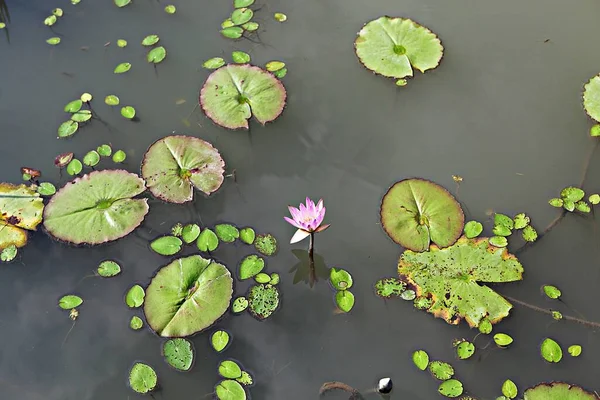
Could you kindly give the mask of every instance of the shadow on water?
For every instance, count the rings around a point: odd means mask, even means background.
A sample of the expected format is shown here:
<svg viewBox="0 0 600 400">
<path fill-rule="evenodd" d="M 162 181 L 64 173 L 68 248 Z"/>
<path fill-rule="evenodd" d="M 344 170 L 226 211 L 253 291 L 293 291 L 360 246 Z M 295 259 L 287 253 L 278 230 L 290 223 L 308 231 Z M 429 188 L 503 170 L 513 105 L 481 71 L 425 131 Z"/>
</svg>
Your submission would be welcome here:
<svg viewBox="0 0 600 400">
<path fill-rule="evenodd" d="M 312 263 L 311 262 L 308 251 L 300 249 L 295 249 L 291 251 L 298 261 L 289 271 L 289 273 L 294 272 L 293 283 L 296 284 L 302 282 L 313 287 L 316 282 L 321 278 L 326 280 L 329 275 L 329 269 L 326 264 L 324 258 L 320 255 L 314 252 L 314 259 Z"/>
</svg>

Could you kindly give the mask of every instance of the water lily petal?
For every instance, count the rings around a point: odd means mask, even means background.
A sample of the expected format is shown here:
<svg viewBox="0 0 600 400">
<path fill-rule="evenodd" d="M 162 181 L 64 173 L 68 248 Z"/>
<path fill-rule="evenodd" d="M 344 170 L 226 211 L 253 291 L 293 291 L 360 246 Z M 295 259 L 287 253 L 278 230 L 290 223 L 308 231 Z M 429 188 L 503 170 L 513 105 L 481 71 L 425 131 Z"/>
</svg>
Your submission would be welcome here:
<svg viewBox="0 0 600 400">
<path fill-rule="evenodd" d="M 308 211 L 306 207 L 302 202 L 299 206 L 299 210 L 301 214 L 305 215 Z"/>
<path fill-rule="evenodd" d="M 298 222 L 287 217 L 284 217 L 285 220 L 293 226 L 300 229 L 303 229 L 303 226 L 299 223 Z"/>
<path fill-rule="evenodd" d="M 323 199 L 320 199 L 317 205 L 317 210 L 320 212 L 324 207 Z"/>
<path fill-rule="evenodd" d="M 325 230 L 330 227 L 330 224 L 327 224 L 323 225 L 316 229 L 315 232 L 321 232 Z"/>
<path fill-rule="evenodd" d="M 302 229 L 298 229 L 292 237 L 290 241 L 290 244 L 293 244 L 299 242 L 303 240 L 307 237 L 310 236 L 310 233 Z"/>
<path fill-rule="evenodd" d="M 288 209 L 294 220 L 299 221 L 301 218 L 301 213 L 299 209 L 291 206 L 288 206 Z"/>
</svg>

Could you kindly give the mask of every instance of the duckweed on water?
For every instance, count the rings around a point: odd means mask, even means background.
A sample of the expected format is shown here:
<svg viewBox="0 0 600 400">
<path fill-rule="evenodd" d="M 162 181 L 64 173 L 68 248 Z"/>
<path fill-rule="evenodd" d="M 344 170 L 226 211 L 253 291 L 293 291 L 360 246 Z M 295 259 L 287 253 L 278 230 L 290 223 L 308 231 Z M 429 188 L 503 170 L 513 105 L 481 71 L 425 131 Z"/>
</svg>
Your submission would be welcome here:
<svg viewBox="0 0 600 400">
<path fill-rule="evenodd" d="M 183 243 L 181 239 L 177 237 L 173 236 L 163 236 L 151 242 L 150 247 L 157 253 L 161 255 L 167 256 L 171 256 L 178 253 L 181 250 Z"/>
<path fill-rule="evenodd" d="M 277 240 L 273 235 L 269 234 L 261 234 L 256 236 L 254 243 L 255 249 L 260 253 L 266 256 L 272 256 L 276 254 L 278 249 L 277 244 Z"/>
<path fill-rule="evenodd" d="M 214 350 L 219 353 L 225 350 L 230 342 L 230 335 L 225 330 L 219 330 L 214 332 L 211 336 L 211 344 Z"/>
<path fill-rule="evenodd" d="M 182 338 L 168 339 L 163 345 L 162 353 L 167 363 L 174 368 L 181 371 L 188 371 L 192 367 L 194 359 L 194 349 L 191 342 Z"/>
<path fill-rule="evenodd" d="M 66 295 L 60 298 L 58 303 L 59 307 L 65 310 L 69 310 L 78 307 L 83 303 L 83 299 L 80 297 L 76 295 Z"/>
<path fill-rule="evenodd" d="M 561 361 L 563 353 L 561 348 L 559 344 L 554 340 L 550 338 L 545 338 L 542 343 L 540 349 L 541 356 L 547 361 L 553 363 L 557 363 Z"/>
<path fill-rule="evenodd" d="M 238 378 L 235 380 L 245 386 L 248 386 L 253 384 L 253 379 L 251 375 L 247 372 L 246 371 L 242 371 L 242 375 Z"/>
<path fill-rule="evenodd" d="M 205 252 L 209 251 L 213 251 L 217 248 L 219 244 L 219 240 L 217 236 L 211 229 L 205 228 L 201 233 L 198 238 L 196 242 L 197 246 L 199 250 Z"/>
<path fill-rule="evenodd" d="M 132 390 L 136 392 L 141 394 L 148 393 L 152 391 L 156 388 L 158 381 L 156 373 L 149 365 L 141 363 L 135 363 L 131 369 L 129 375 L 129 384 Z"/>
<path fill-rule="evenodd" d="M 125 303 L 131 308 L 137 308 L 143 305 L 145 297 L 145 292 L 143 288 L 139 285 L 133 285 L 129 290 L 126 295 L 125 299 Z"/>
<path fill-rule="evenodd" d="M 138 330 L 142 328 L 143 327 L 143 323 L 142 319 L 137 316 L 133 316 L 130 321 L 130 325 L 129 323 L 130 328 L 134 330 Z"/>
<path fill-rule="evenodd" d="M 121 74 L 127 72 L 131 69 L 132 66 L 131 63 L 126 62 L 118 64 L 115 68 L 114 71 L 115 74 Z"/>
<path fill-rule="evenodd" d="M 249 279 L 260 273 L 265 267 L 265 260 L 257 255 L 252 254 L 245 257 L 241 262 L 239 266 L 238 278 L 241 280 Z"/>
<path fill-rule="evenodd" d="M 97 269 L 97 273 L 102 277 L 108 278 L 109 277 L 113 277 L 117 275 L 121 272 L 121 268 L 119 264 L 112 260 L 106 260 L 101 262 Z"/>
<path fill-rule="evenodd" d="M 423 350 L 418 350 L 413 353 L 412 358 L 413 362 L 417 368 L 423 371 L 427 369 L 429 365 L 429 357 L 428 353 Z"/>
</svg>

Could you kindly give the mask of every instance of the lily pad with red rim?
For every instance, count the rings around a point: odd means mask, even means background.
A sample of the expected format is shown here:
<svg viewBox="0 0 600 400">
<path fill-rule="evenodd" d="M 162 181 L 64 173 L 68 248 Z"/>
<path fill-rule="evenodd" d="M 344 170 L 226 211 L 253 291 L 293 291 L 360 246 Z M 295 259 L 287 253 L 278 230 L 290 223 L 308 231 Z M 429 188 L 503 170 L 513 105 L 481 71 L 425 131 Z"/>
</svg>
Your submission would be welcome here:
<svg viewBox="0 0 600 400">
<path fill-rule="evenodd" d="M 146 199 L 133 198 L 146 190 L 144 182 L 139 176 L 124 170 L 104 170 L 90 173 L 68 183 L 54 195 L 44 210 L 44 226 L 50 235 L 60 240 L 75 244 L 99 244 L 115 240 L 127 235 L 140 225 L 149 209 Z"/>
<path fill-rule="evenodd" d="M 440 247 L 447 247 L 455 243 L 462 233 L 464 224 L 464 215 L 459 203 L 446 189 L 428 180 L 415 178 L 400 181 L 393 185 L 383 197 L 381 206 L 380 215 L 383 228 L 390 238 L 405 248 L 419 252 L 427 250 L 431 241 Z"/>
<path fill-rule="evenodd" d="M 209 76 L 201 90 L 199 101 L 204 112 L 212 121 L 223 127 L 231 129 L 248 128 L 248 121 L 252 116 L 263 125 L 276 119 L 284 109 L 286 97 L 286 91 L 282 83 L 270 73 L 258 67 L 247 64 L 241 65 L 229 64 L 218 69 Z"/>
<path fill-rule="evenodd" d="M 149 190 L 154 196 L 168 202 L 177 203 L 184 203 L 193 200 L 193 187 L 208 195 L 210 195 L 220 187 L 224 179 L 224 168 L 225 164 L 218 150 L 206 141 L 191 136 L 168 136 L 157 141 L 151 145 L 144 157 L 141 170 L 142 176 L 146 181 Z"/>
<path fill-rule="evenodd" d="M 590 79 L 590 80 L 584 87 L 583 99 L 583 103 L 586 113 L 593 119 L 598 122 L 600 122 L 600 75 L 597 75 Z"/>
<path fill-rule="evenodd" d="M 542 383 L 534 387 L 527 389 L 524 393 L 524 400 L 595 400 L 598 398 L 593 394 L 578 386 L 562 382 L 553 382 L 551 383 Z"/>
</svg>

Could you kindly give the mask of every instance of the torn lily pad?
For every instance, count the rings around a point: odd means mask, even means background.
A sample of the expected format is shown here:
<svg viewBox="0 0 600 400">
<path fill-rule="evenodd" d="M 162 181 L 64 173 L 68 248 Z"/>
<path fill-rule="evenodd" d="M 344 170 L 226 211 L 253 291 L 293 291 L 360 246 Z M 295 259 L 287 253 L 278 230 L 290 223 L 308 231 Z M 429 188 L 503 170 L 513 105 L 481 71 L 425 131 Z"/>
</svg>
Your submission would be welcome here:
<svg viewBox="0 0 600 400">
<path fill-rule="evenodd" d="M 233 281 L 229 270 L 223 265 L 197 255 L 178 259 L 163 267 L 156 274 L 147 288 L 144 311 L 148 325 L 162 337 L 185 337 L 208 328 L 227 311 L 233 293 Z M 210 307 L 205 306 L 210 303 Z"/>
<path fill-rule="evenodd" d="M 486 317 L 490 322 L 495 323 L 507 316 L 512 306 L 508 301 L 488 287 L 483 284 L 518 281 L 522 279 L 523 268 L 515 256 L 508 253 L 507 249 L 491 247 L 488 238 L 468 239 L 463 237 L 450 247 L 440 249 L 438 246 L 432 245 L 429 251 L 420 253 L 407 250 L 400 257 L 398 271 L 400 278 L 416 288 L 418 296 L 431 296 L 433 303 L 426 311 L 437 317 L 443 318 L 447 323 L 456 324 L 464 318 L 471 327 L 477 327 L 482 319 Z"/>
<path fill-rule="evenodd" d="M 413 67 L 423 73 L 438 66 L 443 54 L 443 48 L 437 36 L 428 29 L 409 19 L 384 16 L 367 23 L 360 31 L 355 42 L 355 50 L 360 61 L 367 69 L 384 76 L 394 78 L 403 78 L 413 76 Z"/>
<path fill-rule="evenodd" d="M 218 150 L 206 141 L 190 136 L 167 136 L 153 143 L 145 154 L 142 164 L 142 177 L 146 180 L 148 188 L 155 197 L 168 202 L 177 203 L 184 203 L 193 200 L 194 188 L 208 195 L 217 190 L 224 181 L 224 168 L 225 164 Z"/>
<path fill-rule="evenodd" d="M 194 348 L 191 342 L 183 338 L 174 338 L 168 340 L 163 344 L 162 351 L 163 356 L 168 364 L 179 371 L 187 371 L 191 369 L 194 359 Z"/>
<path fill-rule="evenodd" d="M 50 235 L 58 239 L 75 244 L 99 244 L 115 240 L 127 235 L 140 225 L 149 209 L 146 199 L 133 198 L 145 191 L 144 181 L 136 175 L 123 170 L 104 170 L 90 173 L 68 183 L 53 196 L 44 211 L 44 226 Z"/>
<path fill-rule="evenodd" d="M 389 299 L 393 297 L 398 297 L 405 291 L 406 285 L 404 282 L 396 278 L 383 278 L 376 282 L 375 286 L 376 294 L 380 297 L 385 299 Z"/>
<path fill-rule="evenodd" d="M 284 86 L 276 77 L 261 68 L 247 64 L 241 65 L 229 64 L 213 72 L 207 79 L 201 90 L 199 101 L 204 112 L 216 124 L 229 129 L 237 129 L 241 128 L 248 129 L 248 121 L 252 116 L 263 125 L 276 119 L 282 112 L 285 105 L 286 93 Z"/>
<path fill-rule="evenodd" d="M 398 182 L 391 187 L 383 197 L 381 206 L 380 215 L 383 228 L 390 238 L 405 248 L 419 252 L 427 250 L 431 242 L 441 247 L 446 247 L 455 243 L 462 233 L 464 224 L 464 215 L 459 203 L 446 189 L 430 181 L 422 179 L 407 179 Z"/>
<path fill-rule="evenodd" d="M 272 256 L 277 253 L 277 240 L 273 235 L 269 234 L 262 234 L 256 236 L 254 243 L 255 249 L 260 253 L 266 256 Z"/>
<path fill-rule="evenodd" d="M 464 233 L 467 238 L 471 239 L 476 237 L 480 235 L 483 231 L 483 226 L 480 222 L 476 221 L 470 221 L 465 224 L 464 229 Z"/>
<path fill-rule="evenodd" d="M 249 304 L 249 310 L 253 316 L 260 320 L 263 320 L 271 316 L 277 309 L 279 305 L 279 292 L 276 287 L 268 284 L 257 284 L 259 285 L 252 286 L 249 291 L 247 297 Z"/>
<path fill-rule="evenodd" d="M 586 113 L 593 119 L 598 122 L 600 122 L 600 75 L 597 75 L 590 79 L 590 80 L 584 87 L 583 99 L 583 103 Z"/>
<path fill-rule="evenodd" d="M 581 387 L 562 382 L 553 382 L 551 383 L 542 383 L 534 387 L 527 389 L 524 393 L 524 400 L 597 400 L 596 395 L 583 389 Z"/>
<path fill-rule="evenodd" d="M 0 183 L 0 251 L 1 251 L 13 245 L 17 248 L 25 246 L 27 242 L 27 230 L 35 231 L 37 227 L 42 221 L 42 217 L 44 210 L 44 205 L 42 197 L 34 189 L 23 184 L 19 185 L 15 185 L 7 183 Z M 5 252 L 5 257 L 9 257 Z"/>
</svg>

